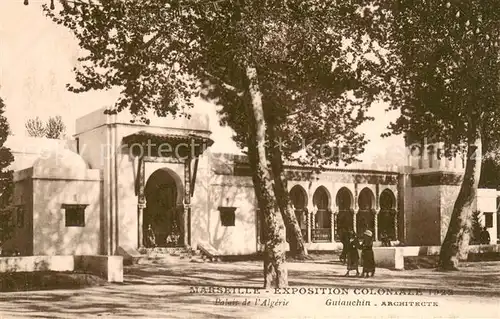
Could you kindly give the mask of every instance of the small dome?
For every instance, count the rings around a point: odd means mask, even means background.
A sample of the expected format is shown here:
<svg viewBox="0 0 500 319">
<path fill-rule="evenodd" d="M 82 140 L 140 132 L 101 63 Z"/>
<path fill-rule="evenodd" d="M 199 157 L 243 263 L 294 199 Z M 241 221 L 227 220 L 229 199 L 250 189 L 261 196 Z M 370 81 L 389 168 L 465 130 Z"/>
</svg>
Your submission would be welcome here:
<svg viewBox="0 0 500 319">
<path fill-rule="evenodd" d="M 74 176 L 86 172 L 88 166 L 83 158 L 78 154 L 68 149 L 64 148 L 65 149 L 56 149 L 42 155 L 34 162 L 33 167 L 33 171 L 39 174 L 46 174 L 50 172 L 57 172 L 58 174 L 62 174 L 70 176 Z"/>
</svg>

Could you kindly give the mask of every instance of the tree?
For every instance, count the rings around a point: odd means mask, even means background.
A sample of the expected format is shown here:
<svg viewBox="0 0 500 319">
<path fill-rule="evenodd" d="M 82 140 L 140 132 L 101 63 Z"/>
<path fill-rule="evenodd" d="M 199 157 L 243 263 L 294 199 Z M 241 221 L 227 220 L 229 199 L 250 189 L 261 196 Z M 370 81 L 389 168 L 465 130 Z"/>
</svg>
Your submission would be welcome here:
<svg viewBox="0 0 500 319">
<path fill-rule="evenodd" d="M 439 268 L 445 270 L 457 270 L 459 261 L 467 258 L 473 202 L 476 197 L 481 168 L 482 145 L 487 141 L 490 146 L 498 143 L 500 130 L 499 87 L 500 66 L 499 61 L 500 3 L 492 0 L 463 2 L 459 1 L 405 1 L 392 2 L 393 18 L 391 36 L 393 40 L 394 50 L 400 59 L 393 70 L 398 74 L 399 86 L 394 91 L 394 107 L 401 105 L 401 117 L 391 126 L 392 132 L 399 133 L 403 132 L 418 133 L 417 137 L 446 142 L 446 156 L 452 156 L 460 152 L 466 156 L 465 170 L 459 192 L 453 208 L 446 236 L 441 247 Z"/>
<path fill-rule="evenodd" d="M 47 129 L 45 125 L 42 120 L 38 117 L 33 118 L 35 119 L 28 119 L 26 123 L 25 122 L 25 127 L 30 137 L 45 137 L 47 133 Z"/>
<path fill-rule="evenodd" d="M 46 136 L 47 138 L 58 139 L 63 137 L 66 129 L 66 127 L 63 121 L 61 116 L 57 116 L 53 117 L 49 117 L 49 118 L 46 125 Z"/>
<path fill-rule="evenodd" d="M 65 132 L 66 128 L 61 116 L 57 116 L 53 117 L 50 117 L 45 124 L 39 117 L 37 117 L 28 120 L 25 125 L 25 126 L 30 137 L 44 137 L 54 139 L 58 139 L 63 137 Z"/>
<path fill-rule="evenodd" d="M 0 245 L 2 244 L 11 237 L 13 231 L 12 218 L 14 209 L 12 205 L 13 179 L 12 170 L 8 169 L 14 159 L 10 149 L 4 146 L 4 144 L 9 134 L 10 128 L 6 118 L 4 115 L 5 109 L 5 105 L 2 99 L 0 97 Z"/>
<path fill-rule="evenodd" d="M 374 1 L 353 1 L 346 3 L 338 1 L 239 1 L 225 0 L 212 3 L 201 1 L 171 2 L 104 0 L 97 4 L 76 3 L 73 7 L 63 1 L 63 10 L 56 14 L 45 8 L 47 13 L 54 21 L 71 29 L 88 55 L 80 59 L 83 68 L 75 70 L 78 86 L 69 86 L 70 91 L 79 92 L 116 86 L 124 88 L 112 114 L 127 109 L 148 124 L 146 112 L 151 109 L 159 116 L 186 114 L 186 109 L 192 107 L 191 96 L 201 93 L 205 99 L 216 99 L 223 107 L 223 121 L 235 129 L 248 152 L 258 204 L 265 217 L 267 236 L 264 266 L 265 286 L 282 286 L 287 284 L 280 224 L 277 214 L 282 213 L 286 222 L 294 225 L 297 241 L 301 242 L 295 217 L 290 213 L 286 189 L 279 181 L 283 181 L 283 160 L 302 147 L 302 140 L 318 136 L 321 143 L 339 135 L 353 145 L 344 146 L 359 151 L 365 137 L 354 133 L 353 128 L 366 119 L 365 110 L 382 90 L 384 61 L 379 51 L 383 39 L 382 32 L 372 26 L 379 25 L 375 8 L 366 6 Z M 313 145 L 299 162 L 318 164 L 332 162 L 342 157 L 340 151 L 328 157 L 321 153 L 323 144 Z M 288 138 L 288 145 L 276 151 L 275 136 Z M 344 153 L 345 159 L 355 158 L 349 153 Z M 294 141 L 288 137 L 300 137 Z"/>
</svg>

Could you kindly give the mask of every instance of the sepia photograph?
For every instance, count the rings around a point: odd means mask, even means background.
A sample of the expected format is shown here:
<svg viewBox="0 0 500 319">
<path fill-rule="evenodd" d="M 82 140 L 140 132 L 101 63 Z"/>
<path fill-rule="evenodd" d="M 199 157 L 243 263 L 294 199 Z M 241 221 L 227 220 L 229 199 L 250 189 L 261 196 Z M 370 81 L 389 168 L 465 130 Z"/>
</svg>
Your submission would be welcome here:
<svg viewBox="0 0 500 319">
<path fill-rule="evenodd" d="M 475 318 L 500 318 L 500 0 L 0 0 L 0 318 Z"/>
</svg>

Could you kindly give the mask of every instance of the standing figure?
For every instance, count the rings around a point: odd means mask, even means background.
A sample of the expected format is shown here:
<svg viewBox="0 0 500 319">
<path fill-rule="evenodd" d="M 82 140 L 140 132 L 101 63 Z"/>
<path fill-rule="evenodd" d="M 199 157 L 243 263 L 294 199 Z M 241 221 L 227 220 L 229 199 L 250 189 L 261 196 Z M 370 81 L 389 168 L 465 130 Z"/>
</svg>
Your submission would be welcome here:
<svg viewBox="0 0 500 319">
<path fill-rule="evenodd" d="M 491 238 L 489 233 L 486 227 L 483 227 L 483 228 L 480 234 L 480 244 L 490 244 Z"/>
<path fill-rule="evenodd" d="M 342 250 L 340 257 L 340 261 L 344 264 L 346 264 L 347 248 L 348 248 L 349 240 L 349 232 L 344 230 L 341 233 L 340 237 L 342 245 L 343 245 Z"/>
<path fill-rule="evenodd" d="M 151 224 L 149 224 L 146 232 L 145 242 L 146 240 L 145 246 L 149 248 L 153 248 L 157 246 L 156 244 L 156 240 L 154 232 L 152 228 Z"/>
<path fill-rule="evenodd" d="M 363 269 L 361 277 L 368 277 L 369 273 L 373 278 L 375 271 L 375 263 L 374 258 L 372 233 L 370 230 L 366 230 L 363 235 L 363 239 L 361 247 L 362 251 L 362 256 Z"/>
<path fill-rule="evenodd" d="M 355 270 L 356 272 L 356 276 L 359 276 L 359 272 L 358 268 L 359 262 L 359 256 L 358 249 L 360 249 L 360 245 L 358 240 L 354 232 L 353 231 L 349 231 L 348 235 L 346 255 L 347 259 L 347 271 L 345 275 L 345 276 L 349 276 L 349 274 L 351 270 Z"/>
</svg>

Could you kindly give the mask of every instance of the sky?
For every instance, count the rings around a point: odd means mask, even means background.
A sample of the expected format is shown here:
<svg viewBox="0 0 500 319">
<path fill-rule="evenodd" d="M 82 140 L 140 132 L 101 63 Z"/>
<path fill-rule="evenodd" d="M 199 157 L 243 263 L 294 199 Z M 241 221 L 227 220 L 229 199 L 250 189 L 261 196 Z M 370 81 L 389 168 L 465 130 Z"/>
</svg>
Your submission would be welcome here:
<svg viewBox="0 0 500 319">
<path fill-rule="evenodd" d="M 30 0 L 30 6 L 23 5 L 23 0 L 0 0 L 0 95 L 7 106 L 6 113 L 14 135 L 26 135 L 24 124 L 27 119 L 37 116 L 45 120 L 50 116 L 61 115 L 66 125 L 68 135 L 74 134 L 74 124 L 76 119 L 97 109 L 113 105 L 119 95 L 118 90 L 104 91 L 95 91 L 77 94 L 67 91 L 66 83 L 74 83 L 74 75 L 72 69 L 78 65 L 78 57 L 83 55 L 76 40 L 68 29 L 54 23 L 44 16 L 41 5 L 49 0 Z M 360 129 L 371 140 L 361 158 L 366 165 L 375 162 L 385 165 L 404 165 L 404 157 L 401 150 L 404 144 L 401 137 L 381 138 L 380 134 L 384 133 L 389 122 L 395 119 L 397 113 L 385 113 L 387 105 L 375 104 L 370 111 L 370 115 L 375 117 L 375 121 L 365 123 Z M 232 129 L 219 125 L 214 105 L 201 101 L 196 101 L 196 106 L 209 115 L 212 134 L 212 139 L 216 141 L 212 148 L 213 152 L 238 152 L 237 148 L 231 139 Z"/>
</svg>

